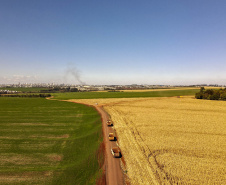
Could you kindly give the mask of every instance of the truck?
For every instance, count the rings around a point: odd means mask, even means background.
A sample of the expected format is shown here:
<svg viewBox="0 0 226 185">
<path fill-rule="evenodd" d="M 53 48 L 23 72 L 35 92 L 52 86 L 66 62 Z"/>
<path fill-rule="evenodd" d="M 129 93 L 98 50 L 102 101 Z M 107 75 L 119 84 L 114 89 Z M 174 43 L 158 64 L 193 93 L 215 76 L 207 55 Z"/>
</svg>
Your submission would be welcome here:
<svg viewBox="0 0 226 185">
<path fill-rule="evenodd" d="M 110 141 L 114 141 L 115 139 L 114 133 L 109 133 L 109 135 L 108 136 Z"/>
<path fill-rule="evenodd" d="M 113 124 L 111 120 L 107 120 L 107 126 L 113 126 Z"/>
<path fill-rule="evenodd" d="M 121 152 L 119 147 L 112 147 L 111 150 L 112 155 L 116 158 L 120 158 L 121 156 Z"/>
</svg>

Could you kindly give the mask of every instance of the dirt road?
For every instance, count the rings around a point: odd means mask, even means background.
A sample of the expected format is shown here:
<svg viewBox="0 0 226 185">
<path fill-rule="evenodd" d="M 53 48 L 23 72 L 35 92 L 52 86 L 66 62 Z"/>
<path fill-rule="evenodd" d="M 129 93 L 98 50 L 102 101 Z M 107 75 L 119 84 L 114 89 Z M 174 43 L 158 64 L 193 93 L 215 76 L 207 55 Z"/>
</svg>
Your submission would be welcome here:
<svg viewBox="0 0 226 185">
<path fill-rule="evenodd" d="M 104 111 L 103 107 L 95 104 L 96 105 L 91 105 L 92 106 L 99 112 L 102 118 L 103 139 L 103 140 L 105 144 L 105 166 L 106 180 L 106 184 L 109 185 L 123 185 L 124 183 L 124 178 L 121 166 L 120 165 L 120 158 L 114 158 L 112 154 L 111 153 L 111 148 L 117 146 L 116 141 L 109 141 L 108 136 L 109 133 L 113 133 L 115 132 L 113 128 L 107 126 L 107 121 L 109 118 L 108 114 Z M 71 102 L 83 104 L 90 106 L 90 105 L 91 104 L 80 103 L 82 102 L 76 102 L 76 100 L 69 100 L 69 102 Z"/>
<path fill-rule="evenodd" d="M 111 148 L 117 146 L 116 141 L 109 141 L 108 137 L 108 133 L 110 133 L 114 132 L 113 128 L 109 127 L 108 127 L 106 123 L 109 118 L 107 113 L 103 110 L 103 108 L 99 106 L 95 106 L 96 110 L 101 114 L 102 120 L 103 130 L 103 134 L 105 145 L 105 161 L 106 177 L 106 181 L 107 185 L 123 185 L 124 183 L 123 175 L 122 170 L 120 164 L 120 159 L 118 158 L 114 158 L 111 153 Z"/>
</svg>

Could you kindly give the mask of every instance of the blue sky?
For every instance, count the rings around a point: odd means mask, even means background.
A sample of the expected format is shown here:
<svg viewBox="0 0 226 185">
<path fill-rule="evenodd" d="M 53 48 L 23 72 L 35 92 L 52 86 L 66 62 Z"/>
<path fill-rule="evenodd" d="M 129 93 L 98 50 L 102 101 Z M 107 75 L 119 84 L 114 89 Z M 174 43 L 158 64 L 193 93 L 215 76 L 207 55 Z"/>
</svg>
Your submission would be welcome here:
<svg viewBox="0 0 226 185">
<path fill-rule="evenodd" d="M 0 0 L 0 83 L 39 83 L 69 83 L 78 84 L 82 82 L 89 84 L 157 84 L 184 85 L 206 83 L 226 84 L 226 0 L 120 0 L 14 0 Z"/>
</svg>

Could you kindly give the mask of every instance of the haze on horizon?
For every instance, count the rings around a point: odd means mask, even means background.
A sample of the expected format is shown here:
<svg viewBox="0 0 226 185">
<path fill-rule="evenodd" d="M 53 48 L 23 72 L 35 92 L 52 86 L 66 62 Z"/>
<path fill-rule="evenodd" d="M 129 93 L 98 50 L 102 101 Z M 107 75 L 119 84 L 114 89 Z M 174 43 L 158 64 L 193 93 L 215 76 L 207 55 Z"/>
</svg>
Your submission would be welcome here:
<svg viewBox="0 0 226 185">
<path fill-rule="evenodd" d="M 121 1 L 91 0 L 41 0 L 37 1 L 25 0 L 1 0 L 0 7 L 0 84 L 17 83 L 66 83 L 79 84 L 83 83 L 90 84 L 117 84 L 121 85 L 130 84 L 160 84 L 165 85 L 214 84 L 226 85 L 226 21 L 226 0 L 167 0 L 156 1 L 152 0 L 125 0 Z"/>
</svg>

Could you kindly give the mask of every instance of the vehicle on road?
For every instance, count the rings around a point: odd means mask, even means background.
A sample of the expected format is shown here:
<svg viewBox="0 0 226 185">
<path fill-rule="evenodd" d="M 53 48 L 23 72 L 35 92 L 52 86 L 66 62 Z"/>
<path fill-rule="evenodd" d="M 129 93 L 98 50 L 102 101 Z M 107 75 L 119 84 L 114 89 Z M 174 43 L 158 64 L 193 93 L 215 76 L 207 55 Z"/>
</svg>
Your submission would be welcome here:
<svg viewBox="0 0 226 185">
<path fill-rule="evenodd" d="M 109 133 L 109 135 L 108 136 L 110 141 L 115 141 L 115 138 L 114 133 Z"/>
<path fill-rule="evenodd" d="M 121 156 L 121 152 L 119 147 L 112 147 L 111 150 L 112 155 L 116 158 L 120 158 Z"/>
<path fill-rule="evenodd" d="M 113 126 L 113 122 L 111 120 L 107 120 L 107 125 L 109 126 Z"/>
</svg>

